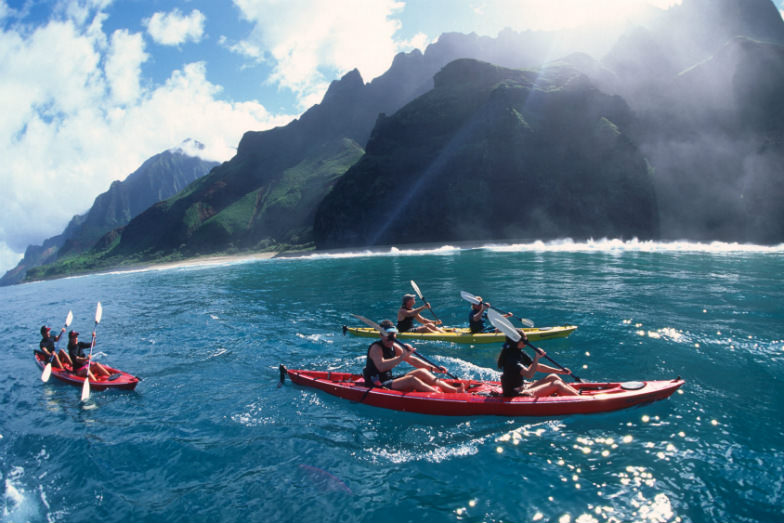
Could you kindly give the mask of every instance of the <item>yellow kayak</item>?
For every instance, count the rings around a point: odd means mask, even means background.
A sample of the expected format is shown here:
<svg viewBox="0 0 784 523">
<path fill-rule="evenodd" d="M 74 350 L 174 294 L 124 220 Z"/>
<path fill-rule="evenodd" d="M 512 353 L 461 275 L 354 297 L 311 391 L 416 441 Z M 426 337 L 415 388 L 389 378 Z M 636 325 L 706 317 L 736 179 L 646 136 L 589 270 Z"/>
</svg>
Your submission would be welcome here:
<svg viewBox="0 0 784 523">
<path fill-rule="evenodd" d="M 403 332 L 397 334 L 397 338 L 403 340 L 442 341 L 465 344 L 504 343 L 505 335 L 499 332 L 477 333 L 472 334 L 468 328 L 447 328 L 445 333 L 417 332 Z M 566 337 L 576 330 L 578 326 L 570 325 L 547 327 L 524 328 L 529 340 L 534 341 Z M 378 330 L 367 327 L 352 327 L 344 326 L 343 331 L 359 337 L 376 338 L 380 336 Z"/>
</svg>

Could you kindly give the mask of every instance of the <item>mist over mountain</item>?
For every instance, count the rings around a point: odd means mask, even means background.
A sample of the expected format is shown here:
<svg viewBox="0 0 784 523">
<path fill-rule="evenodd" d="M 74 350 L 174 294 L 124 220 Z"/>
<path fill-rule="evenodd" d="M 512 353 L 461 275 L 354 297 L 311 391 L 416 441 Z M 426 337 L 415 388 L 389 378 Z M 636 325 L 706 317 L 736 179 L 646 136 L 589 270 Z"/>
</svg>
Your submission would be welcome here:
<svg viewBox="0 0 784 523">
<path fill-rule="evenodd" d="M 97 197 L 87 213 L 74 216 L 61 234 L 45 240 L 41 246 L 29 246 L 19 264 L 0 278 L 0 286 L 21 282 L 33 268 L 78 255 L 88 250 L 103 236 L 114 229 L 123 226 L 152 204 L 176 194 L 217 165 L 217 162 L 207 161 L 185 154 L 180 147 L 155 155 L 147 160 L 124 180 L 113 182 L 108 190 Z M 198 143 L 185 143 L 189 151 L 198 151 Z"/>
<path fill-rule="evenodd" d="M 784 213 L 779 203 L 784 193 L 781 167 L 784 163 L 784 106 L 781 99 L 784 76 L 784 24 L 778 11 L 769 0 L 726 1 L 685 0 L 682 5 L 672 8 L 646 27 L 638 27 L 626 34 L 602 60 L 598 70 L 613 72 L 601 76 L 592 71 L 585 71 L 603 90 L 623 96 L 635 112 L 637 120 L 630 133 L 655 170 L 654 182 L 659 205 L 662 238 L 770 243 L 784 242 Z"/>
<path fill-rule="evenodd" d="M 774 243 L 784 241 L 784 181 L 784 106 L 780 100 L 784 78 L 784 21 L 770 0 L 686 0 L 666 11 L 652 9 L 628 27 L 554 32 L 503 32 L 496 38 L 447 33 L 423 52 L 400 53 L 387 72 L 366 85 L 357 70 L 332 83 L 323 100 L 286 126 L 260 132 L 248 131 L 239 143 L 236 156 L 173 197 L 150 208 L 99 240 L 83 260 L 82 269 L 139 261 L 312 245 L 323 248 L 426 241 L 581 238 L 605 236 Z"/>
</svg>

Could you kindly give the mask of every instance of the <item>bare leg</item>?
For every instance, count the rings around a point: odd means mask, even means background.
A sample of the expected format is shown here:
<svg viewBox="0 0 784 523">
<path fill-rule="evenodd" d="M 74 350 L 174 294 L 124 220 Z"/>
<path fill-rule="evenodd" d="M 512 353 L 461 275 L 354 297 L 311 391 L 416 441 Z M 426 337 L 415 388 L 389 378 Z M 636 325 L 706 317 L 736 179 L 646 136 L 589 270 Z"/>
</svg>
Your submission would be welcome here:
<svg viewBox="0 0 784 523">
<path fill-rule="evenodd" d="M 67 362 L 73 369 L 73 363 L 68 353 L 62 349 L 61 349 L 59 353 L 59 358 L 60 356 L 61 360 Z"/>
<path fill-rule="evenodd" d="M 423 392 L 438 392 L 439 389 L 431 386 L 424 382 L 416 376 L 412 374 L 408 374 L 395 380 L 391 384 L 391 388 L 394 390 Z"/>
<path fill-rule="evenodd" d="M 413 375 L 431 387 L 436 387 L 442 391 L 450 393 L 465 392 L 465 387 L 461 382 L 458 387 L 451 385 L 439 379 L 429 371 L 425 369 L 417 369 L 409 374 Z"/>
<path fill-rule="evenodd" d="M 93 362 L 91 365 L 91 370 L 101 376 L 109 376 L 110 374 L 101 364 L 97 362 Z"/>
<path fill-rule="evenodd" d="M 547 396 L 555 394 L 566 396 L 573 395 L 579 395 L 578 391 L 566 383 L 559 379 L 553 380 L 544 379 L 524 389 L 525 392 L 528 392 L 535 396 Z"/>
</svg>

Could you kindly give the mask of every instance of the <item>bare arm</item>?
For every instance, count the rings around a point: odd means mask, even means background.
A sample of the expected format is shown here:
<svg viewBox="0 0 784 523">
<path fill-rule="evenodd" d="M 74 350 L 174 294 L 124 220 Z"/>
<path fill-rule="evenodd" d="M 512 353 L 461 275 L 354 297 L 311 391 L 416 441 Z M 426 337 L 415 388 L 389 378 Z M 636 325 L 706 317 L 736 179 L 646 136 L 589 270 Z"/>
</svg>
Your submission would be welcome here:
<svg viewBox="0 0 784 523">
<path fill-rule="evenodd" d="M 532 363 L 527 367 L 524 366 L 521 370 L 521 375 L 526 379 L 530 379 L 534 376 L 537 371 L 542 371 L 541 368 L 544 367 L 538 363 L 541 354 L 537 353 L 534 358 Z"/>
<path fill-rule="evenodd" d="M 546 365 L 542 364 L 538 364 L 537 371 L 543 373 L 566 374 L 571 374 L 571 372 L 568 368 L 566 371 Z"/>
<path fill-rule="evenodd" d="M 370 351 L 369 355 L 379 372 L 385 372 L 392 369 L 402 362 L 406 360 L 407 355 L 403 349 L 401 349 L 396 343 L 395 348 L 396 355 L 391 358 L 384 358 L 382 349 L 379 344 L 374 344 Z"/>
</svg>

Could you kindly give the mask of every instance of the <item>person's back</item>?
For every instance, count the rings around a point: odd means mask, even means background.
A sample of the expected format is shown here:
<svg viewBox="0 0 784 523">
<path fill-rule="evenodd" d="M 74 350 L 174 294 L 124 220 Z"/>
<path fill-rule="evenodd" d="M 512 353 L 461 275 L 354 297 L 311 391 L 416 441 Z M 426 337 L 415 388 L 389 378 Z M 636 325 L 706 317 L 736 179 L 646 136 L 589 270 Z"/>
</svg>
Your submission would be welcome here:
<svg viewBox="0 0 784 523">
<path fill-rule="evenodd" d="M 502 372 L 501 379 L 503 394 L 505 396 L 517 396 L 520 392 L 520 388 L 524 383 L 522 374 L 523 366 L 530 366 L 533 362 L 529 356 L 523 351 L 517 348 L 515 344 L 505 343 L 499 356 L 498 361 L 498 367 Z"/>
</svg>

